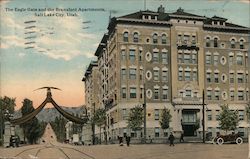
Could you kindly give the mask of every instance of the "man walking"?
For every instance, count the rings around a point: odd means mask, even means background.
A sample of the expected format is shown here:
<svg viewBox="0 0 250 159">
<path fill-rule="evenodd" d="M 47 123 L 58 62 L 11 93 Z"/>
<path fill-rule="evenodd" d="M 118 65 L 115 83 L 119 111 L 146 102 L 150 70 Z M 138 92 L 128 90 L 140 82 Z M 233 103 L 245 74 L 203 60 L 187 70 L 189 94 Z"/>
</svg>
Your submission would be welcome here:
<svg viewBox="0 0 250 159">
<path fill-rule="evenodd" d="M 130 144 L 130 136 L 126 136 L 126 141 L 128 148 Z"/>
<path fill-rule="evenodd" d="M 174 140 L 175 138 L 172 132 L 171 133 L 168 139 L 169 139 L 170 142 L 170 146 L 174 146 Z"/>
<path fill-rule="evenodd" d="M 180 143 L 183 142 L 184 142 L 184 135 L 182 131 L 180 138 Z"/>
</svg>

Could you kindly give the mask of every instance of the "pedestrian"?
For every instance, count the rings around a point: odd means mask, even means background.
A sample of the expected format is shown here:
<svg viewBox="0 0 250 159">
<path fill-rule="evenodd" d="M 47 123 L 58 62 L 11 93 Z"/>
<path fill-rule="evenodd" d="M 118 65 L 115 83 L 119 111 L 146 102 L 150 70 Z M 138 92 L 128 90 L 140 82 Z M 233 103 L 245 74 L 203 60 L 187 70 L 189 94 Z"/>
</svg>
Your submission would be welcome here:
<svg viewBox="0 0 250 159">
<path fill-rule="evenodd" d="M 121 146 L 123 146 L 123 137 L 118 136 L 119 144 Z"/>
<path fill-rule="evenodd" d="M 170 146 L 174 146 L 174 140 L 175 138 L 172 132 L 171 133 L 168 139 L 169 139 L 170 142 Z"/>
<path fill-rule="evenodd" d="M 127 145 L 129 148 L 130 142 L 130 136 L 125 136 Z"/>
<path fill-rule="evenodd" d="M 182 131 L 180 138 L 180 143 L 183 142 L 184 142 L 184 135 Z"/>
</svg>

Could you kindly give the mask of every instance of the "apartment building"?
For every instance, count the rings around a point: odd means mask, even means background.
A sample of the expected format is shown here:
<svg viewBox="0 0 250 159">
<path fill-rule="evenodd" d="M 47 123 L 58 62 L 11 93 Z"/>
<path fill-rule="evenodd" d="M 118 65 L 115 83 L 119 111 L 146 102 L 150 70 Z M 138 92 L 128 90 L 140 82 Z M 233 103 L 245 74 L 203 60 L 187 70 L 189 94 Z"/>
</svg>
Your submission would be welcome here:
<svg viewBox="0 0 250 159">
<path fill-rule="evenodd" d="M 92 104 L 87 101 L 91 100 L 101 108 L 105 108 L 107 113 L 107 123 L 106 132 L 109 140 L 115 140 L 118 136 L 129 135 L 134 139 L 140 139 L 144 132 L 134 132 L 127 127 L 127 120 L 130 109 L 138 105 L 142 105 L 144 101 L 144 89 L 146 100 L 147 137 L 156 141 L 160 141 L 168 136 L 171 130 L 177 137 L 182 131 L 187 136 L 202 138 L 202 95 L 204 89 L 206 106 L 205 117 L 205 127 L 206 133 L 211 131 L 214 136 L 218 131 L 221 131 L 219 127 L 218 116 L 221 110 L 220 106 L 224 104 L 228 104 L 230 109 L 235 110 L 239 110 L 239 117 L 240 121 L 237 131 L 246 137 L 247 129 L 247 122 L 245 108 L 249 103 L 249 65 L 248 57 L 249 49 L 249 28 L 230 23 L 225 18 L 214 16 L 210 18 L 189 13 L 180 8 L 175 12 L 167 14 L 161 5 L 156 12 L 147 10 L 138 12 L 123 16 L 112 18 L 108 26 L 108 31 L 103 37 L 95 53 L 97 60 L 95 68 L 99 75 L 97 79 L 91 82 L 98 82 L 98 91 L 94 100 L 90 98 L 92 88 L 88 87 L 90 81 L 85 81 L 85 94 L 87 107 L 93 108 Z M 172 116 L 169 130 L 162 130 L 159 122 L 163 108 L 169 109 Z"/>
</svg>

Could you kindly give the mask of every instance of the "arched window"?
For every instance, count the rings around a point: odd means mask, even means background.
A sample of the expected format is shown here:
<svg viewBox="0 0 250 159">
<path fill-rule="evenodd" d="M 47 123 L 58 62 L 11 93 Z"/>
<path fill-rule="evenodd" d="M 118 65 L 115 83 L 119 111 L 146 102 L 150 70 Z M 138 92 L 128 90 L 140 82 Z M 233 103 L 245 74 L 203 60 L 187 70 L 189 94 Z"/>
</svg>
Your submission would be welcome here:
<svg viewBox="0 0 250 159">
<path fill-rule="evenodd" d="M 156 44 L 158 43 L 158 36 L 155 32 L 153 35 L 153 43 Z"/>
<path fill-rule="evenodd" d="M 240 49 L 244 49 L 244 40 L 242 38 L 240 41 Z"/>
<path fill-rule="evenodd" d="M 214 38 L 214 47 L 218 47 L 218 38 Z"/>
<path fill-rule="evenodd" d="M 138 41 L 139 43 L 139 35 L 136 31 L 133 35 L 133 42 L 137 43 Z"/>
<path fill-rule="evenodd" d="M 235 39 L 232 39 L 231 42 L 231 48 L 235 48 Z"/>
<path fill-rule="evenodd" d="M 123 35 L 123 40 L 124 42 L 128 42 L 128 32 L 124 32 Z"/>
<path fill-rule="evenodd" d="M 210 47 L 210 38 L 208 36 L 206 39 L 206 47 Z"/>
<path fill-rule="evenodd" d="M 167 38 L 166 34 L 162 34 L 162 44 L 166 44 L 167 42 Z"/>
</svg>

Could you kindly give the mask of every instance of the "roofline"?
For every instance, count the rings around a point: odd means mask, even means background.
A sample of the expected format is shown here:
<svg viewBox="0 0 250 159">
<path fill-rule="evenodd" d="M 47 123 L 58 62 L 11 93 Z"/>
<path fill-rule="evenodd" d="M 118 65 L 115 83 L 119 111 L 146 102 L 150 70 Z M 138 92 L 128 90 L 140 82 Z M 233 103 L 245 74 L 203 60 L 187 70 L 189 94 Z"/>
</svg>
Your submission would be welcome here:
<svg viewBox="0 0 250 159">
<path fill-rule="evenodd" d="M 171 19 L 171 17 L 176 18 L 182 18 L 191 19 L 195 19 L 204 20 L 208 18 L 206 17 L 200 17 L 192 16 L 180 15 L 176 15 L 172 13 L 170 13 L 168 14 Z"/>
</svg>

